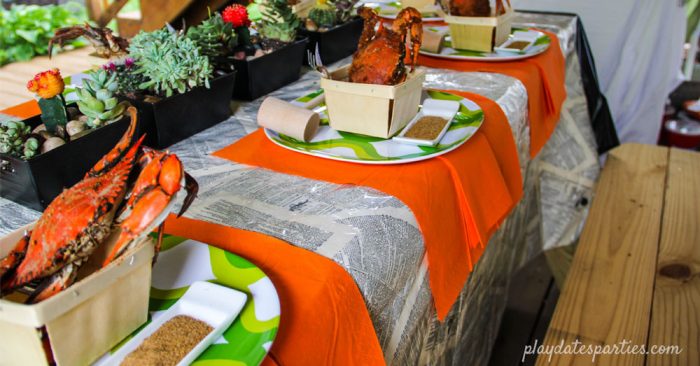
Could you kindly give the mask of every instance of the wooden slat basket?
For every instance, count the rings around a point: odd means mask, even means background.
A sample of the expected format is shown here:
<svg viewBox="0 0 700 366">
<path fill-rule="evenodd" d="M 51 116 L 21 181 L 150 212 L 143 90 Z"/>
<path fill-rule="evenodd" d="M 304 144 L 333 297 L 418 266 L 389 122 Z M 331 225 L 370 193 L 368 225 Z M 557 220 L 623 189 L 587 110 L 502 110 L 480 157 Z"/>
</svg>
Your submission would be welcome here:
<svg viewBox="0 0 700 366">
<path fill-rule="evenodd" d="M 350 64 L 337 70 L 332 73 L 332 79 L 321 78 L 321 86 L 324 90 L 325 98 L 331 127 L 336 130 L 361 134 L 375 137 L 388 138 L 399 132 L 415 115 L 419 109 L 423 83 L 425 79 L 425 71 L 420 69 L 408 74 L 406 81 L 397 85 L 383 85 L 352 83 L 347 80 Z"/>
<path fill-rule="evenodd" d="M 23 365 L 88 365 L 108 351 L 144 323 L 147 319 L 152 263 L 155 248 L 150 239 L 141 239 L 136 246 L 105 267 L 89 274 L 72 285 L 62 292 L 36 304 L 28 305 L 22 303 L 26 296 L 15 291 L 0 299 L 0 364 Z M 0 239 L 0 258 L 5 257 L 29 226 Z M 83 266 L 91 266 L 90 261 Z"/>
<path fill-rule="evenodd" d="M 492 52 L 494 47 L 499 45 L 507 40 L 511 32 L 513 13 L 513 8 L 507 8 L 505 13 L 499 16 L 483 17 L 469 17 L 445 15 L 445 22 L 448 23 L 452 41 L 452 48 L 459 49 L 487 52 Z"/>
</svg>

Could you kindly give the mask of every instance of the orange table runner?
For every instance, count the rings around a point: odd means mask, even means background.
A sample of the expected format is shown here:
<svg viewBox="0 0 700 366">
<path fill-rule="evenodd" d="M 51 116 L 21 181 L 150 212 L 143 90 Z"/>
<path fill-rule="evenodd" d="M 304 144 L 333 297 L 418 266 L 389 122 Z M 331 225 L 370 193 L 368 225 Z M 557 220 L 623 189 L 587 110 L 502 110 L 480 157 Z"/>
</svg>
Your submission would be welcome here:
<svg viewBox="0 0 700 366">
<path fill-rule="evenodd" d="M 335 161 L 301 154 L 279 147 L 267 139 L 261 129 L 213 154 L 223 158 L 288 174 L 336 183 L 371 187 L 400 199 L 413 211 L 423 234 L 427 253 L 430 283 L 439 320 L 444 319 L 462 289 L 473 266 L 481 255 L 490 236 L 522 196 L 522 182 L 516 148 L 507 119 L 496 103 L 476 94 L 447 91 L 469 98 L 481 106 L 485 115 L 485 121 L 479 130 L 464 145 L 447 154 L 428 160 L 407 164 L 374 166 Z"/>
<path fill-rule="evenodd" d="M 40 110 L 38 104 L 36 100 L 31 100 L 17 105 L 0 111 L 1 113 L 13 116 L 21 119 L 25 119 L 40 114 Z"/>
<path fill-rule="evenodd" d="M 461 71 L 491 72 L 504 74 L 519 79 L 527 89 L 530 121 L 530 155 L 534 158 L 548 140 L 554 130 L 559 119 L 562 105 L 566 98 L 565 81 L 565 62 L 556 34 L 542 31 L 549 36 L 551 40 L 550 47 L 540 55 L 525 59 L 507 62 L 483 62 L 436 58 L 424 55 L 419 55 L 418 64 L 429 67 L 451 69 Z"/>
<path fill-rule="evenodd" d="M 283 241 L 266 235 L 186 218 L 176 218 L 172 214 L 165 223 L 166 233 L 188 238 L 210 244 L 248 259 L 266 273 L 274 284 L 280 298 L 281 310 L 279 331 L 264 365 L 384 365 L 383 354 L 362 296 L 351 276 L 340 266 L 331 260 L 315 253 L 290 245 Z"/>
</svg>

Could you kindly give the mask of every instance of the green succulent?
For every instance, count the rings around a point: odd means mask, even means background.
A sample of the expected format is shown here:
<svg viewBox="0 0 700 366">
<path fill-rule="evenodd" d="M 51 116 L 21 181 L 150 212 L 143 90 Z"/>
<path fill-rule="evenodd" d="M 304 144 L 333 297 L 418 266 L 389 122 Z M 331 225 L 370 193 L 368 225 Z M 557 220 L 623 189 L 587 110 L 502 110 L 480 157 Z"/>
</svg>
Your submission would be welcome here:
<svg viewBox="0 0 700 366">
<path fill-rule="evenodd" d="M 213 67 L 207 58 L 193 40 L 187 37 L 181 32 L 177 32 L 170 28 L 163 28 L 152 32 L 140 32 L 131 40 L 130 49 L 130 56 L 135 59 L 136 69 L 135 74 L 141 75 L 147 80 L 138 85 L 141 89 L 150 91 L 158 95 L 168 97 L 176 93 L 183 93 L 197 86 L 204 86 L 209 87 L 209 81 L 213 73 Z"/>
<path fill-rule="evenodd" d="M 336 19 L 336 13 L 335 8 L 328 4 L 326 0 L 317 0 L 316 4 L 310 11 L 308 17 L 310 19 L 319 27 L 325 27 L 329 28 L 335 25 Z"/>
<path fill-rule="evenodd" d="M 117 73 L 108 73 L 104 68 L 92 73 L 90 79 L 83 80 L 83 87 L 76 90 L 79 99 L 77 102 L 79 110 L 88 117 L 87 126 L 90 128 L 96 128 L 115 121 L 121 118 L 129 104 L 125 101 L 119 102 L 116 96 L 116 91 L 118 90 Z"/>
<path fill-rule="evenodd" d="M 20 121 L 8 121 L 0 124 L 0 153 L 8 154 L 17 157 L 28 159 L 36 155 L 39 148 L 39 141 L 34 137 L 30 137 L 31 131 L 31 127 Z"/>
<path fill-rule="evenodd" d="M 102 67 L 109 73 L 116 75 L 116 79 L 118 86 L 116 94 L 121 95 L 135 97 L 140 91 L 140 84 L 146 81 L 145 77 L 141 74 L 135 74 L 136 66 L 133 59 L 128 58 L 121 62 L 111 62 Z"/>
<path fill-rule="evenodd" d="M 336 9 L 336 17 L 338 24 L 342 24 L 347 22 L 351 20 L 355 12 L 354 7 L 358 0 L 334 0 L 333 3 Z"/>
<path fill-rule="evenodd" d="M 232 54 L 238 42 L 236 33 L 231 23 L 224 22 L 220 13 L 216 13 L 199 25 L 188 29 L 187 33 L 187 37 L 193 41 L 200 49 L 202 54 L 207 57 L 212 64 L 220 63 L 225 56 Z"/>
<path fill-rule="evenodd" d="M 283 42 L 292 42 L 296 37 L 296 33 L 301 24 L 300 20 L 293 12 L 287 0 L 268 0 L 265 4 L 262 14 L 262 18 L 260 28 L 261 35 L 265 38 L 277 40 Z"/>
</svg>

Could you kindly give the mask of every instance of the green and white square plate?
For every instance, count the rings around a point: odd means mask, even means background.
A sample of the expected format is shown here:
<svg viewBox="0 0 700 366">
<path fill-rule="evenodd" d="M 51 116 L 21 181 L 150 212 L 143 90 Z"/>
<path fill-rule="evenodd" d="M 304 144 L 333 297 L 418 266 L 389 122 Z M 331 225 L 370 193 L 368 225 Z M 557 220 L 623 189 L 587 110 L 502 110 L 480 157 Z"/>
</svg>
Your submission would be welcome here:
<svg viewBox="0 0 700 366">
<path fill-rule="evenodd" d="M 263 271 L 247 260 L 227 251 L 196 241 L 179 237 L 166 235 L 152 273 L 152 282 L 149 303 L 149 321 L 133 333 L 136 334 L 173 305 L 183 296 L 191 284 L 197 281 L 208 281 L 247 293 L 248 299 L 242 311 L 219 340 L 215 341 L 201 354 L 192 365 L 207 366 L 258 366 L 268 353 L 277 335 L 281 314 L 280 302 L 275 288 L 271 280 Z M 109 360 L 109 355 L 106 355 L 95 363 L 99 365 Z M 113 352 L 128 341 L 132 337 L 128 337 L 113 349 Z"/>
</svg>

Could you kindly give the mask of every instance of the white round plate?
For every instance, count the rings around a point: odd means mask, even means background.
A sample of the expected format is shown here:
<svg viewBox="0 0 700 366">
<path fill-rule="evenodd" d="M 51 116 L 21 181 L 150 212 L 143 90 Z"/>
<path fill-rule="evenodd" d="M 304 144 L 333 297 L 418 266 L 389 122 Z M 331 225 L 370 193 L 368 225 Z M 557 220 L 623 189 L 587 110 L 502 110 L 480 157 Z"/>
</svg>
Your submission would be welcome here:
<svg viewBox="0 0 700 366">
<path fill-rule="evenodd" d="M 475 61 L 496 62 L 510 61 L 523 59 L 535 56 L 547 50 L 551 43 L 551 39 L 545 33 L 533 29 L 513 28 L 511 33 L 511 37 L 517 36 L 517 32 L 526 32 L 536 37 L 534 45 L 525 51 L 518 53 L 507 53 L 485 52 L 456 49 L 452 48 L 451 38 L 448 26 L 424 26 L 424 32 L 443 32 L 447 34 L 443 42 L 441 53 L 434 53 L 421 49 L 420 54 L 438 58 Z"/>
<path fill-rule="evenodd" d="M 484 118 L 483 112 L 479 106 L 472 101 L 457 95 L 434 90 L 424 90 L 423 99 L 430 98 L 444 100 L 451 100 L 460 102 L 460 108 L 457 114 L 453 119 L 447 132 L 436 146 L 418 146 L 399 142 L 390 138 L 386 139 L 366 136 L 347 132 L 336 131 L 329 126 L 324 102 L 313 109 L 322 116 L 322 125 L 314 138 L 307 143 L 265 128 L 265 135 L 274 143 L 284 148 L 305 154 L 333 160 L 365 164 L 380 164 L 380 165 L 409 163 L 428 159 L 445 154 L 457 148 L 467 141 L 482 125 Z M 318 91 L 296 99 L 301 103 L 318 95 Z"/>
</svg>

